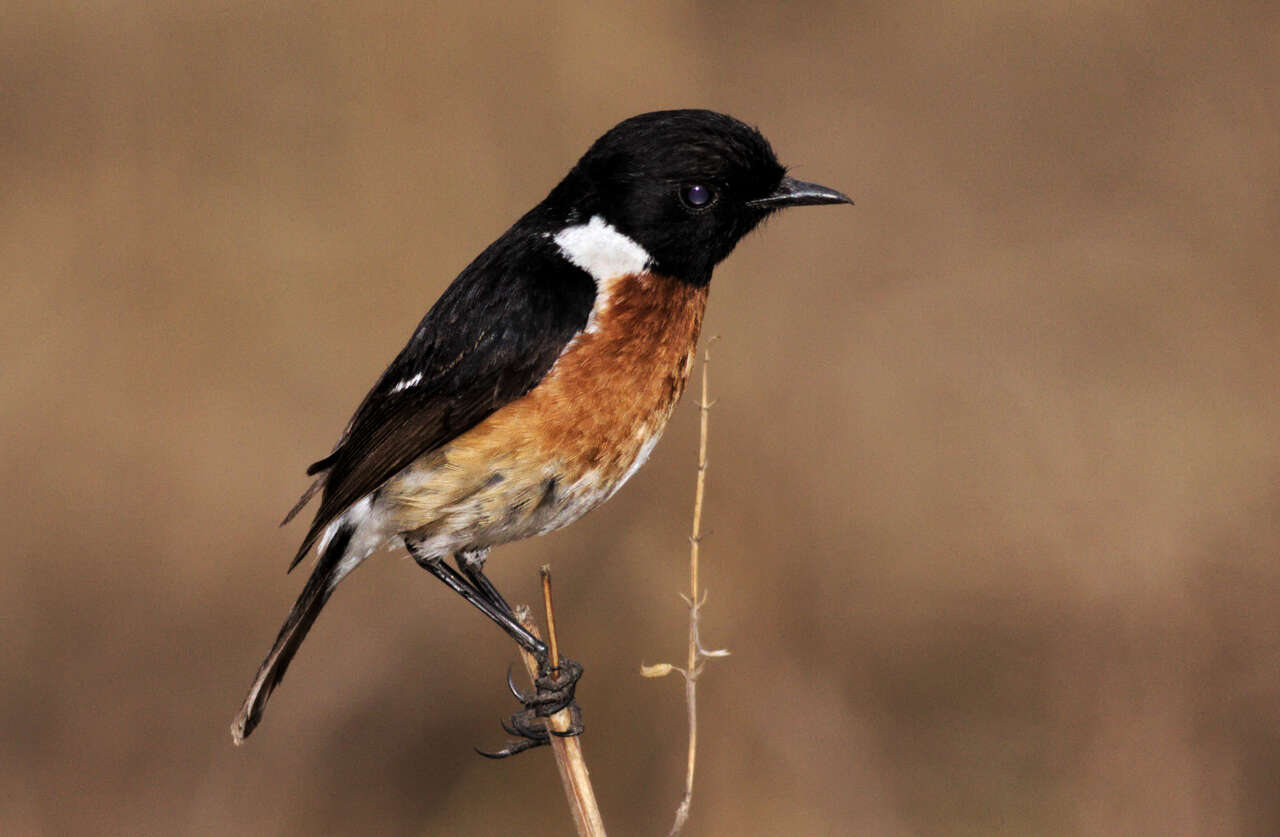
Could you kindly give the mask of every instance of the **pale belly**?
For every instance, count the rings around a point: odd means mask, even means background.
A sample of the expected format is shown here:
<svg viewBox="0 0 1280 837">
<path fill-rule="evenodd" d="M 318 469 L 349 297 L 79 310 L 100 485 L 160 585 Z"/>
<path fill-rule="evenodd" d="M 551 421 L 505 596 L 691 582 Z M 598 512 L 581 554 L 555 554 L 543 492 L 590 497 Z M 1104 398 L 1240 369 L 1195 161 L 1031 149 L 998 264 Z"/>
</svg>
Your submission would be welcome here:
<svg viewBox="0 0 1280 837">
<path fill-rule="evenodd" d="M 405 538 L 418 542 L 429 554 L 446 555 L 465 549 L 480 549 L 549 532 L 574 522 L 613 496 L 648 458 L 664 427 L 639 427 L 633 434 L 633 443 L 616 449 L 616 455 L 602 458 L 585 470 L 572 460 L 553 455 L 531 444 L 519 444 L 497 455 L 485 457 L 484 468 L 469 467 L 477 457 L 465 444 L 448 446 L 421 466 L 409 469 L 389 486 L 388 497 Z"/>
</svg>

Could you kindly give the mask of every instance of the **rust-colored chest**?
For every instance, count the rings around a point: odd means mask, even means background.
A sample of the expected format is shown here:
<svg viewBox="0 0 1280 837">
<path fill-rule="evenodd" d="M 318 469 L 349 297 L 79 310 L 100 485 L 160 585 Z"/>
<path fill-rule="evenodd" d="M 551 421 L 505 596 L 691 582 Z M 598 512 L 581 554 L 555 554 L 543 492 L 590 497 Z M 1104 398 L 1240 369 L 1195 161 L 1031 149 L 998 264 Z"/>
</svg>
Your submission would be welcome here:
<svg viewBox="0 0 1280 837">
<path fill-rule="evenodd" d="M 615 468 L 625 473 L 651 436 L 661 432 L 686 386 L 706 304 L 707 288 L 694 288 L 668 278 L 645 273 L 615 279 L 585 330 L 577 336 L 540 385 L 524 399 L 509 419 L 524 421 L 537 432 L 539 445 L 557 454 L 571 470 L 603 469 L 606 479 Z"/>
</svg>

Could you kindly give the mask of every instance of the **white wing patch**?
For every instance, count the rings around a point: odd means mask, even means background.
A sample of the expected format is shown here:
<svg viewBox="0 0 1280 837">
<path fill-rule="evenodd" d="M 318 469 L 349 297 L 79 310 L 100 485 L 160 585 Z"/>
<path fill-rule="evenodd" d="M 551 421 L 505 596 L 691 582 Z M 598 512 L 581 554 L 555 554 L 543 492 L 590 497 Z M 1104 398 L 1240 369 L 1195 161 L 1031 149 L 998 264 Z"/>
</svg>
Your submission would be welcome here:
<svg viewBox="0 0 1280 837">
<path fill-rule="evenodd" d="M 422 381 L 423 374 L 420 372 L 409 378 L 400 381 L 389 391 L 393 394 L 415 386 Z"/>
<path fill-rule="evenodd" d="M 567 227 L 553 238 L 563 257 L 592 276 L 597 286 L 596 298 L 584 329 L 589 334 L 597 331 L 599 318 L 610 307 L 613 284 L 621 277 L 644 273 L 651 264 L 651 257 L 639 244 L 613 227 L 599 215 L 594 215 L 588 223 Z M 575 344 L 574 339 L 565 350 Z"/>
<path fill-rule="evenodd" d="M 651 259 L 647 251 L 632 239 L 617 230 L 599 215 L 591 216 L 588 223 L 567 227 L 554 236 L 554 241 L 566 259 L 592 276 L 598 285 L 602 285 L 612 279 L 622 276 L 642 273 L 650 263 Z"/>
</svg>

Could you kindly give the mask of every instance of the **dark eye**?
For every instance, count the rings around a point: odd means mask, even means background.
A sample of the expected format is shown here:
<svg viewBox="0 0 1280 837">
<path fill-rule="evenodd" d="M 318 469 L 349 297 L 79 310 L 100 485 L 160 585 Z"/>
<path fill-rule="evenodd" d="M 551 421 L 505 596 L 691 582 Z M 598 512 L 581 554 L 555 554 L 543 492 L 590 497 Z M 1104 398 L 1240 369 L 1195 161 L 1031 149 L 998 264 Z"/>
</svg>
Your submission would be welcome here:
<svg viewBox="0 0 1280 837">
<path fill-rule="evenodd" d="M 685 205 L 693 209 L 701 209 L 707 207 L 715 200 L 716 194 L 712 188 L 701 184 L 694 184 L 681 187 L 680 196 Z"/>
</svg>

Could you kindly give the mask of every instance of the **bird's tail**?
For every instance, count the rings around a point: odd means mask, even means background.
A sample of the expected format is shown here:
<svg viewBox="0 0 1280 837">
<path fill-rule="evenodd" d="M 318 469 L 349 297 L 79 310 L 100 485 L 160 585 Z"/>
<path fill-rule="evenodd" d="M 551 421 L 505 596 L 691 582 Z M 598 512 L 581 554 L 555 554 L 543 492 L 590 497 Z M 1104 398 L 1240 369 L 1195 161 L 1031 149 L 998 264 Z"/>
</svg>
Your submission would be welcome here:
<svg viewBox="0 0 1280 837">
<path fill-rule="evenodd" d="M 324 549 L 312 573 L 284 623 L 272 648 L 263 662 L 231 727 L 231 733 L 235 744 L 239 745 L 257 727 L 269 697 L 282 678 L 289 664 L 341 576 L 338 574 L 339 564 L 351 539 L 355 527 L 342 525 Z"/>
</svg>

